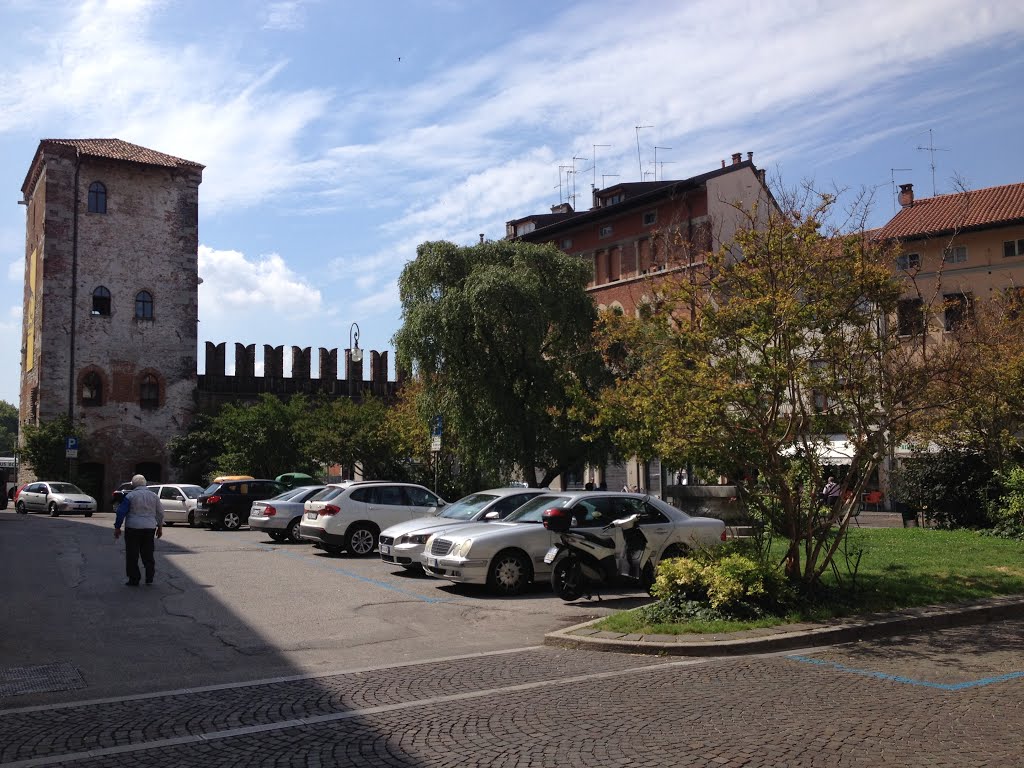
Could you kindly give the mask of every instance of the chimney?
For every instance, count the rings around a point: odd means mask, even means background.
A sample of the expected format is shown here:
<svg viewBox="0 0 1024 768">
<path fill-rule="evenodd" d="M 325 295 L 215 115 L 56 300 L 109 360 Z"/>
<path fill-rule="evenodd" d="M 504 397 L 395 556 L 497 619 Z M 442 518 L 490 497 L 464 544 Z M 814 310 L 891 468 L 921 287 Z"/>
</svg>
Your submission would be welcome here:
<svg viewBox="0 0 1024 768">
<path fill-rule="evenodd" d="M 722 159 L 721 162 L 721 168 L 723 168 L 724 169 L 726 167 L 726 163 L 724 159 Z"/>
<path fill-rule="evenodd" d="M 747 155 L 747 162 L 753 163 L 753 152 L 748 150 Z"/>
<path fill-rule="evenodd" d="M 481 244 L 484 243 L 485 239 L 485 235 L 484 233 L 480 233 L 479 236 L 479 241 Z"/>
<path fill-rule="evenodd" d="M 741 153 L 733 153 L 732 156 L 732 165 L 740 164 L 742 155 Z"/>
<path fill-rule="evenodd" d="M 899 201 L 901 207 L 905 208 L 912 207 L 914 202 L 913 183 L 909 184 L 900 184 Z"/>
</svg>

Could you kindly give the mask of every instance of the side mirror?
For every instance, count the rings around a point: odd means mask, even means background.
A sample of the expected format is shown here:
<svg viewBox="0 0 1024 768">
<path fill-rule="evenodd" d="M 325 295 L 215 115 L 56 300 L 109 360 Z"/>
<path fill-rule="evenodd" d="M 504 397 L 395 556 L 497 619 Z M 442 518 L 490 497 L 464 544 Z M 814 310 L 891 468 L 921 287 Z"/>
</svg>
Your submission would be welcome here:
<svg viewBox="0 0 1024 768">
<path fill-rule="evenodd" d="M 493 510 L 486 513 L 483 518 L 486 521 L 491 521 L 500 519 L 500 514 L 496 511 Z"/>
</svg>

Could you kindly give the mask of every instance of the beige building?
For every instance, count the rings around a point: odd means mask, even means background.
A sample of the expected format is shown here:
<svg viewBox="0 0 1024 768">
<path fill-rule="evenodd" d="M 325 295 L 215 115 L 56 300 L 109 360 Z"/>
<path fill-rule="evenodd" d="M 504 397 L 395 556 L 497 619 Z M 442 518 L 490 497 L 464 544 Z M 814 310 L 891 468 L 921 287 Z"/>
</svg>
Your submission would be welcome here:
<svg viewBox="0 0 1024 768">
<path fill-rule="evenodd" d="M 900 197 L 901 209 L 875 236 L 879 239 L 898 241 L 902 247 L 895 266 L 906 277 L 907 289 L 898 317 L 901 333 L 908 336 L 922 331 L 927 318 L 930 332 L 952 331 L 959 322 L 967 318 L 975 301 L 989 299 L 1003 291 L 1024 288 L 1024 183 L 1019 183 L 916 200 L 911 184 L 901 185 Z"/>
<path fill-rule="evenodd" d="M 195 409 L 198 303 L 198 192 L 204 166 L 116 139 L 41 140 L 21 189 L 27 216 L 24 307 L 21 368 L 20 422 L 38 424 L 66 414 L 83 429 L 77 466 L 79 484 L 103 501 L 117 485 L 140 471 L 151 481 L 172 480 L 166 445 L 168 438 L 183 432 Z M 19 483 L 33 479 L 28 469 L 20 470 Z"/>
</svg>

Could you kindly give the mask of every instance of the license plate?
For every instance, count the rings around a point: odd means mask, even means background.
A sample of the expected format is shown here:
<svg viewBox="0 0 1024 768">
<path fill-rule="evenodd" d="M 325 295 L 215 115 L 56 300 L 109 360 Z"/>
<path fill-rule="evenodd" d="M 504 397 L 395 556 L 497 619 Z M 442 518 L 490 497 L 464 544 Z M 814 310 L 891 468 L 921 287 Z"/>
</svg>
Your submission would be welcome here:
<svg viewBox="0 0 1024 768">
<path fill-rule="evenodd" d="M 306 512 L 305 515 L 306 519 L 314 520 L 317 518 L 317 514 L 318 513 L 310 511 L 312 512 Z"/>
<path fill-rule="evenodd" d="M 558 546 L 554 546 L 549 549 L 545 555 L 543 560 L 545 564 L 551 564 L 557 556 L 558 552 Z"/>
<path fill-rule="evenodd" d="M 390 555 L 392 549 L 390 545 L 380 545 L 379 550 L 381 555 Z"/>
</svg>

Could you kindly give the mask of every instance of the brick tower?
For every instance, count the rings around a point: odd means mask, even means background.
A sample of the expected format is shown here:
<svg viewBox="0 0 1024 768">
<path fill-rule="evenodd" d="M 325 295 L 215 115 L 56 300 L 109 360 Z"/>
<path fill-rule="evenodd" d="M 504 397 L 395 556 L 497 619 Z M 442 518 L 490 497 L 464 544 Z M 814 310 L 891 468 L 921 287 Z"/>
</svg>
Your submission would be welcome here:
<svg viewBox="0 0 1024 768">
<path fill-rule="evenodd" d="M 140 471 L 152 482 L 171 480 L 166 445 L 169 438 L 183 433 L 195 409 L 198 303 L 198 192 L 204 166 L 116 139 L 41 140 L 21 189 L 27 212 L 25 281 L 20 394 L 20 423 L 41 424 L 65 413 L 82 428 L 82 438 L 76 472 L 79 483 L 103 505 L 116 485 Z M 33 478 L 27 468 L 20 470 L 20 483 Z"/>
</svg>

